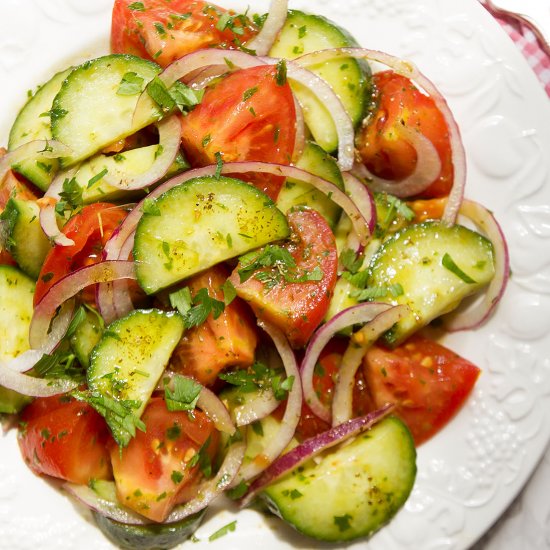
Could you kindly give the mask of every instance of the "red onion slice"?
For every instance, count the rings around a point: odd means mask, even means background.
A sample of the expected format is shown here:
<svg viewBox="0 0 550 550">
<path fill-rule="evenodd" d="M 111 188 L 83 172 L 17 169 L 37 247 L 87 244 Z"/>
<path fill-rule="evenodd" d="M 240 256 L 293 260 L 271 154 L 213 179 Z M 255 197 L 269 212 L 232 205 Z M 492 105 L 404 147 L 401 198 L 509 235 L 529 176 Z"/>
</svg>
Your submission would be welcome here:
<svg viewBox="0 0 550 550">
<path fill-rule="evenodd" d="M 64 235 L 59 227 L 55 207 L 60 198 L 60 194 L 63 190 L 63 185 L 66 180 L 71 180 L 78 170 L 78 166 L 59 172 L 51 183 L 43 198 L 39 199 L 38 203 L 40 207 L 40 222 L 42 229 L 46 235 L 52 240 L 54 244 L 62 246 L 70 246 L 74 245 L 74 241 L 68 238 Z"/>
<path fill-rule="evenodd" d="M 50 324 L 56 313 L 57 308 L 83 289 L 92 284 L 114 281 L 121 278 L 135 279 L 134 266 L 133 262 L 117 260 L 113 261 L 105 261 L 78 269 L 62 278 L 51 287 L 35 308 L 30 328 L 29 339 L 32 348 L 42 350 L 49 341 L 48 335 Z M 59 336 L 60 341 L 66 330 L 66 326 L 64 331 Z M 58 317 L 53 324 L 54 328 L 58 323 Z"/>
<path fill-rule="evenodd" d="M 244 442 L 236 442 L 231 445 L 217 474 L 211 479 L 202 482 L 198 487 L 196 495 L 191 501 L 175 507 L 163 523 L 168 524 L 180 521 L 189 516 L 205 508 L 228 487 L 236 475 L 242 462 L 246 447 Z M 70 483 L 65 483 L 63 487 L 71 494 L 90 508 L 104 516 L 120 523 L 132 525 L 141 525 L 153 523 L 150 520 L 122 506 L 116 501 L 100 497 L 97 493 L 87 486 Z"/>
<path fill-rule="evenodd" d="M 174 161 L 179 150 L 181 139 L 181 122 L 178 116 L 174 115 L 160 121 L 156 124 L 159 134 L 158 154 L 156 154 L 153 163 L 149 169 L 138 175 L 133 175 L 120 171 L 107 173 L 103 178 L 105 182 L 114 187 L 124 190 L 136 190 L 151 186 L 160 180 L 167 172 Z"/>
<path fill-rule="evenodd" d="M 232 174 L 252 172 L 266 173 L 304 181 L 309 183 L 328 196 L 343 209 L 345 213 L 349 216 L 361 244 L 366 244 L 370 236 L 369 227 L 369 221 L 365 219 L 359 209 L 347 194 L 330 182 L 296 167 L 278 164 L 261 162 L 234 162 L 223 164 L 221 174 Z M 128 215 L 105 246 L 105 258 L 114 259 L 118 257 L 122 245 L 135 230 L 141 216 L 144 202 L 142 200 Z M 150 200 L 154 199 L 170 189 L 193 178 L 211 176 L 217 172 L 217 166 L 211 165 L 206 167 L 190 170 L 158 185 L 146 198 Z"/>
<path fill-rule="evenodd" d="M 271 0 L 268 15 L 260 32 L 253 38 L 246 43 L 247 49 L 254 50 L 258 56 L 266 55 L 269 52 L 275 41 L 286 20 L 288 9 L 288 0 Z"/>
<path fill-rule="evenodd" d="M 301 415 L 302 399 L 302 389 L 299 372 L 294 353 L 288 341 L 282 332 L 276 327 L 263 321 L 258 321 L 258 325 L 271 337 L 281 358 L 288 378 L 293 377 L 294 381 L 291 389 L 288 393 L 286 408 L 278 431 L 267 443 L 262 453 L 241 467 L 234 481 L 233 485 L 237 484 L 242 481 L 248 481 L 262 472 L 285 450 L 293 437 Z"/>
<path fill-rule="evenodd" d="M 32 368 L 43 356 L 44 352 L 40 350 L 29 349 L 14 358 L 8 361 L 7 365 L 11 370 L 22 373 L 26 372 Z"/>
<path fill-rule="evenodd" d="M 333 120 L 338 137 L 338 166 L 343 171 L 347 171 L 352 168 L 354 159 L 354 131 L 353 124 L 341 101 L 329 84 L 323 79 L 314 73 L 300 66 L 294 62 L 287 60 L 287 77 L 301 84 L 310 90 L 326 108 Z M 278 63 L 279 59 L 269 58 L 263 58 L 267 63 L 272 64 Z"/>
<path fill-rule="evenodd" d="M 72 155 L 72 149 L 60 142 L 55 140 L 33 140 L 22 145 L 0 157 L 0 183 L 12 166 L 25 160 L 39 155 L 46 158 L 58 158 Z"/>
<path fill-rule="evenodd" d="M 389 304 L 373 302 L 366 302 L 351 307 L 340 312 L 317 330 L 312 337 L 308 345 L 300 368 L 304 397 L 308 406 L 316 416 L 327 422 L 331 422 L 331 412 L 319 399 L 313 387 L 313 376 L 316 363 L 322 351 L 330 340 L 343 329 L 356 324 L 368 323 L 379 314 L 392 308 Z"/>
<path fill-rule="evenodd" d="M 268 485 L 290 472 L 322 452 L 370 428 L 390 413 L 394 406 L 389 404 L 378 410 L 361 417 L 350 420 L 316 436 L 306 440 L 296 447 L 280 457 L 270 465 L 259 478 L 252 483 L 247 494 L 241 501 L 241 506 L 247 506 L 255 495 Z"/>
<path fill-rule="evenodd" d="M 412 129 L 404 125 L 400 130 L 403 136 L 415 150 L 417 155 L 417 159 L 414 171 L 410 175 L 403 179 L 398 181 L 387 180 L 379 177 L 373 174 L 363 165 L 369 186 L 373 191 L 389 193 L 400 198 L 405 198 L 420 194 L 438 177 L 441 171 L 441 162 L 437 151 L 432 142 L 416 129 Z"/>
<path fill-rule="evenodd" d="M 481 301 L 472 306 L 458 309 L 444 317 L 445 327 L 451 331 L 467 330 L 476 328 L 482 324 L 490 317 L 505 291 L 510 273 L 510 259 L 506 239 L 502 230 L 492 213 L 480 204 L 470 200 L 464 200 L 460 208 L 460 213 L 472 221 L 480 232 L 484 234 L 493 244 L 494 253 L 495 275 L 486 290 Z"/>
<path fill-rule="evenodd" d="M 109 324 L 115 320 L 122 317 L 131 312 L 134 308 L 129 292 L 128 281 L 123 279 L 107 283 L 103 283 L 97 286 L 96 299 L 100 312 L 106 324 Z M 103 259 L 124 260 L 129 260 L 134 242 L 135 233 L 132 233 L 118 251 L 111 250 L 110 255 L 115 257 L 108 257 Z M 104 250 L 104 256 L 108 255 Z"/>
<path fill-rule="evenodd" d="M 343 355 L 337 381 L 334 390 L 332 406 L 332 425 L 337 426 L 349 420 L 353 417 L 352 407 L 353 403 L 353 389 L 355 385 L 355 375 L 367 350 L 378 338 L 384 332 L 389 329 L 404 316 L 409 309 L 406 305 L 400 305 L 379 313 L 376 317 L 351 336 L 349 345 Z"/>
<path fill-rule="evenodd" d="M 359 48 L 336 48 L 332 49 L 322 50 L 304 55 L 294 60 L 295 63 L 306 66 L 316 64 L 331 59 L 342 57 L 352 57 L 360 59 L 365 59 L 383 64 L 391 68 L 396 72 L 412 80 L 431 97 L 442 114 L 448 126 L 452 153 L 452 159 L 454 170 L 454 182 L 446 206 L 442 220 L 448 224 L 454 223 L 463 197 L 466 178 L 466 157 L 458 125 L 445 99 L 434 84 L 416 68 L 413 64 L 386 53 L 374 50 Z"/>
<path fill-rule="evenodd" d="M 370 235 L 374 232 L 376 224 L 376 207 L 374 198 L 371 191 L 360 181 L 352 174 L 348 172 L 345 172 L 341 175 L 343 176 L 345 188 L 348 195 L 353 198 L 354 202 L 368 223 L 368 227 Z"/>
<path fill-rule="evenodd" d="M 305 139 L 306 131 L 305 124 L 302 107 L 299 102 L 293 94 L 295 107 L 296 121 L 295 127 L 296 131 L 295 138 L 295 144 L 293 153 L 292 157 L 292 161 L 296 162 L 302 155 L 305 148 L 306 137 Z"/>
<path fill-rule="evenodd" d="M 169 65 L 160 73 L 158 77 L 168 89 L 177 81 L 184 78 L 199 69 L 209 68 L 211 66 L 224 66 L 226 70 L 222 70 L 219 74 L 236 69 L 254 67 L 266 63 L 257 57 L 238 50 L 226 50 L 210 48 L 196 51 L 183 56 Z M 146 88 L 142 93 L 137 101 L 133 116 L 134 120 L 142 120 L 144 112 L 149 114 L 151 106 L 151 99 Z M 203 82 L 205 86 L 210 80 L 205 78 Z M 199 87 L 195 84 L 194 88 Z"/>
<path fill-rule="evenodd" d="M 245 404 L 235 407 L 233 411 L 233 415 L 237 426 L 246 426 L 264 418 L 276 410 L 280 403 L 275 397 L 272 391 L 264 390 L 263 391 L 259 391 L 255 397 L 247 399 Z"/>
<path fill-rule="evenodd" d="M 11 369 L 7 364 L 0 360 L 0 385 L 27 396 L 34 397 L 47 397 L 65 393 L 74 389 L 78 386 L 78 383 L 72 380 L 60 379 L 47 379 L 34 377 Z"/>
</svg>

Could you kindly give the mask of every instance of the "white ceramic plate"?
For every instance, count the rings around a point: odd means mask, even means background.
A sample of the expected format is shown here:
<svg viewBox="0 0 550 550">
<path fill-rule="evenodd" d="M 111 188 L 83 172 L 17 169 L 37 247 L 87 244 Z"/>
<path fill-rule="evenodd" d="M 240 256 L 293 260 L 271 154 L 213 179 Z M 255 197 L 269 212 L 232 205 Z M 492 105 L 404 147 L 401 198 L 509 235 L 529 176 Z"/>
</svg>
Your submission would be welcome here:
<svg viewBox="0 0 550 550">
<path fill-rule="evenodd" d="M 484 372 L 471 399 L 445 431 L 419 449 L 417 484 L 404 510 L 370 541 L 357 543 L 357 547 L 390 550 L 465 549 L 487 530 L 522 487 L 537 462 L 549 438 L 550 382 L 550 189 L 550 104 L 526 63 L 494 21 L 472 0 L 296 0 L 291 6 L 321 12 L 350 30 L 364 46 L 381 49 L 414 60 L 445 94 L 461 126 L 469 160 L 468 196 L 490 206 L 502 224 L 510 244 L 513 275 L 506 297 L 491 322 L 478 331 L 449 336 L 446 343 L 480 366 Z M 0 143 L 4 143 L 15 114 L 29 90 L 68 63 L 107 50 L 111 0 L 2 0 L 0 7 L 0 98 Z M 0 547 L 15 550 L 112 549 L 82 510 L 44 481 L 32 475 L 21 461 L 13 431 L 0 440 Z M 268 519 L 250 510 L 238 513 L 218 505 L 197 533 L 202 545 L 214 548 L 294 548 L 321 546 L 298 536 L 276 519 Z M 209 535 L 236 517 L 237 530 L 213 543 L 206 542 Z M 252 7 L 262 12 L 266 1 Z"/>
</svg>

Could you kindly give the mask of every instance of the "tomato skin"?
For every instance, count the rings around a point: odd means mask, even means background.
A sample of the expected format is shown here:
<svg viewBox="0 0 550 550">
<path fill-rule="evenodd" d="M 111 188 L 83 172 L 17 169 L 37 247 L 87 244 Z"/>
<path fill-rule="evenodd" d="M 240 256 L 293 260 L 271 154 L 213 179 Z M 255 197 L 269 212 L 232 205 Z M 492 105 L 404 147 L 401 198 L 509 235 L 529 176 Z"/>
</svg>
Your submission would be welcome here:
<svg viewBox="0 0 550 550">
<path fill-rule="evenodd" d="M 387 403 L 392 403 L 396 405 L 395 413 L 402 418 L 409 428 L 417 445 L 427 440 L 439 431 L 458 411 L 470 393 L 481 371 L 475 365 L 436 342 L 416 334 L 400 346 L 390 351 L 376 344 L 367 352 L 363 364 L 364 374 L 376 407 L 380 407 Z"/>
<path fill-rule="evenodd" d="M 324 217 L 312 208 L 289 212 L 288 219 L 292 233 L 289 241 L 283 245 L 292 255 L 296 263 L 296 274 L 312 273 L 316 268 L 321 269 L 322 279 L 318 281 L 292 282 L 281 281 L 272 288 L 267 288 L 254 276 L 260 271 L 277 273 L 277 267 L 262 268 L 241 284 L 238 272 L 240 263 L 229 278 L 237 290 L 237 295 L 248 302 L 258 318 L 271 322 L 284 332 L 293 347 L 299 348 L 305 345 L 325 316 L 336 281 L 338 260 L 334 236 Z"/>
<path fill-rule="evenodd" d="M 236 34 L 232 29 L 219 30 L 217 26 L 220 18 L 227 10 L 201 0 L 143 0 L 143 9 L 131 9 L 132 0 L 115 0 L 112 15 L 111 40 L 111 49 L 113 53 L 127 53 L 153 60 L 164 67 L 184 55 L 200 49 L 211 47 L 221 47 L 229 49 L 237 48 L 239 43 L 244 43 L 258 31 L 248 19 L 237 18 L 233 23 L 240 29 Z"/>
<path fill-rule="evenodd" d="M 372 76 L 376 92 L 375 101 L 379 105 L 357 136 L 357 147 L 362 160 L 367 167 L 373 174 L 386 179 L 399 181 L 412 173 L 416 165 L 416 151 L 401 134 L 400 128 L 404 125 L 416 129 L 431 141 L 438 153 L 442 166 L 440 174 L 418 198 L 430 198 L 447 196 L 453 184 L 453 168 L 448 127 L 444 118 L 432 98 L 419 91 L 409 79 L 391 71 L 382 71 Z"/>
<path fill-rule="evenodd" d="M 243 161 L 260 161 L 284 164 L 289 164 L 294 150 L 296 131 L 296 115 L 294 99 L 288 81 L 281 85 L 276 82 L 277 68 L 272 66 L 259 66 L 233 72 L 205 92 L 202 102 L 182 120 L 182 144 L 192 165 L 203 166 L 216 163 L 216 153 L 221 153 L 224 162 Z M 252 183 L 275 201 L 284 182 L 284 178 L 265 174 L 246 176 L 240 175 L 236 176 Z"/>
<path fill-rule="evenodd" d="M 21 427 L 18 439 L 20 450 L 27 465 L 37 474 L 44 474 L 79 484 L 86 484 L 92 479 L 112 479 L 110 459 L 106 444 L 112 439 L 104 419 L 89 405 L 70 398 L 56 396 L 47 398 L 38 398 L 26 407 L 21 415 Z"/>
<path fill-rule="evenodd" d="M 204 385 L 210 386 L 215 382 L 220 371 L 230 366 L 247 367 L 253 364 L 258 338 L 255 322 L 247 307 L 239 298 L 235 298 L 215 320 L 211 313 L 205 322 L 186 331 L 172 354 L 171 368 L 175 371 L 195 379 Z M 230 273 L 224 266 L 218 265 L 191 278 L 187 282 L 193 296 L 202 288 L 206 288 L 212 298 L 223 301 L 224 297 L 221 287 L 226 281 Z"/>
<path fill-rule="evenodd" d="M 66 236 L 74 241 L 74 245 L 68 246 L 55 245 L 46 257 L 38 278 L 34 299 L 34 305 L 38 304 L 42 298 L 51 287 L 65 275 L 78 268 L 100 261 L 103 247 L 114 231 L 126 216 L 127 212 L 121 208 L 109 203 L 94 203 L 83 208 L 69 220 L 63 228 L 63 232 Z M 87 300 L 94 301 L 94 293 L 88 293 Z"/>
<path fill-rule="evenodd" d="M 3 211 L 10 197 L 14 197 L 21 200 L 34 201 L 39 197 L 32 191 L 30 187 L 17 178 L 12 170 L 9 170 L 0 182 L 0 212 Z"/>
<path fill-rule="evenodd" d="M 205 414 L 197 410 L 191 414 L 186 411 L 168 412 L 163 398 L 155 397 L 150 400 L 141 418 L 146 427 L 146 432 L 137 431 L 135 436 L 126 447 L 121 450 L 114 442 L 110 445 L 110 453 L 118 497 L 121 503 L 154 521 L 162 522 L 176 504 L 193 498 L 193 490 L 202 475 L 198 464 L 190 467 L 189 462 L 209 439 L 207 451 L 212 460 L 217 449 L 219 436 L 212 423 Z"/>
</svg>

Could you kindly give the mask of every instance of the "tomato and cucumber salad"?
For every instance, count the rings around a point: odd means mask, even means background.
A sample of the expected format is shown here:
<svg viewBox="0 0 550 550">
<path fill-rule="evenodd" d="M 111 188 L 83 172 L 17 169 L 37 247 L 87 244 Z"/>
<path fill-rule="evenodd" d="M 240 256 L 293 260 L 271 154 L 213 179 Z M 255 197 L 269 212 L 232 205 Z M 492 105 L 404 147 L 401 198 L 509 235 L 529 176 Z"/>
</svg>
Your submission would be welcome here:
<svg viewBox="0 0 550 550">
<path fill-rule="evenodd" d="M 491 212 L 464 197 L 464 156 L 457 125 L 443 97 L 422 74 L 391 56 L 361 48 L 349 33 L 324 17 L 289 9 L 283 0 L 274 0 L 267 15 L 242 14 L 198 0 L 114 0 L 109 54 L 53 75 L 16 115 L 7 149 L 0 152 L 0 290 L 0 332 L 7 344 L 0 357 L 0 413 L 16 415 L 20 453 L 34 474 L 62 480 L 66 489 L 91 508 L 104 535 L 121 547 L 172 547 L 191 537 L 207 506 L 224 492 L 244 506 L 258 499 L 306 537 L 341 543 L 372 535 L 395 515 L 412 490 L 416 473 L 416 447 L 444 430 L 469 397 L 481 370 L 427 334 L 431 322 L 454 329 L 474 329 L 491 315 L 507 284 L 507 246 Z M 481 295 L 470 309 L 457 310 L 464 298 Z M 319 520 L 316 503 L 321 498 L 330 503 Z M 384 498 L 368 499 L 373 490 Z"/>
</svg>

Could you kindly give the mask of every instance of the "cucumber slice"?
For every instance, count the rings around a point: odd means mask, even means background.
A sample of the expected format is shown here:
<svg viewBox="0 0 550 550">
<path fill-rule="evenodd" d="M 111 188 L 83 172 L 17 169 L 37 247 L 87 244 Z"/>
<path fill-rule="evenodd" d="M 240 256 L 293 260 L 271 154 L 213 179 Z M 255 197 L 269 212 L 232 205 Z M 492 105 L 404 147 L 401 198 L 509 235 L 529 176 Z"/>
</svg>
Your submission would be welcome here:
<svg viewBox="0 0 550 550">
<path fill-rule="evenodd" d="M 70 346 L 82 366 L 88 369 L 90 362 L 90 355 L 93 349 L 101 339 L 104 330 L 102 319 L 95 310 L 86 309 L 84 319 L 78 325 L 70 338 Z"/>
<path fill-rule="evenodd" d="M 289 10 L 286 22 L 270 52 L 271 56 L 293 59 L 310 52 L 329 48 L 358 46 L 357 42 L 348 32 L 322 16 L 306 14 L 296 10 Z M 369 94 L 370 82 L 370 70 L 367 63 L 358 61 L 352 58 L 343 58 L 307 67 L 328 82 L 342 102 L 354 125 L 359 124 L 363 118 Z M 335 125 L 329 112 L 310 90 L 297 83 L 290 83 L 304 111 L 304 119 L 316 142 L 328 152 L 334 152 L 339 144 Z"/>
<path fill-rule="evenodd" d="M 394 304 L 406 304 L 412 312 L 402 318 L 386 335 L 387 343 L 397 345 L 414 332 L 429 323 L 435 318 L 456 308 L 462 299 L 478 291 L 490 282 L 494 275 L 493 244 L 481 235 L 461 225 L 448 226 L 435 222 L 427 222 L 409 226 L 386 240 L 373 257 L 369 269 L 367 288 L 394 289 L 378 300 Z M 449 266 L 449 259 L 456 267 Z"/>
<path fill-rule="evenodd" d="M 7 248 L 21 269 L 28 275 L 36 280 L 46 256 L 51 249 L 50 242 L 42 230 L 39 219 L 39 208 L 36 202 L 11 198 L 7 202 L 5 209 L 0 216 L 0 220 L 6 220 Z"/>
<path fill-rule="evenodd" d="M 289 235 L 289 228 L 286 218 L 275 206 L 269 197 L 249 184 L 236 179 L 224 177 L 204 177 L 192 179 L 167 191 L 155 201 L 155 208 L 143 214 L 136 230 L 134 252 L 137 280 L 148 295 L 154 293 L 213 265 Z"/>
<path fill-rule="evenodd" d="M 60 90 L 62 83 L 72 70 L 72 67 L 55 75 L 47 82 L 39 87 L 38 91 L 32 96 L 20 111 L 11 129 L 8 142 L 8 150 L 11 151 L 24 144 L 34 140 L 43 139 L 48 140 L 52 139 L 50 124 L 50 112 L 54 98 Z M 33 158 L 26 159 L 12 166 L 13 170 L 22 175 L 43 191 L 47 190 L 58 167 L 58 160 L 38 155 Z"/>
<path fill-rule="evenodd" d="M 82 163 L 74 177 L 76 181 L 82 190 L 82 197 L 84 204 L 88 204 L 99 201 L 111 201 L 129 197 L 129 192 L 115 187 L 105 182 L 104 176 L 108 174 L 112 177 L 119 175 L 138 175 L 148 170 L 154 161 L 159 145 L 151 145 L 126 151 L 116 155 L 109 155 L 99 154 L 94 156 Z M 189 164 L 182 155 L 178 154 L 174 162 L 167 173 L 164 179 L 172 177 L 189 168 Z M 134 194 L 143 194 L 143 192 L 135 192 Z"/>
<path fill-rule="evenodd" d="M 0 264 L 0 340 L 2 344 L 0 348 L 0 360 L 5 362 L 16 357 L 30 348 L 28 337 L 31 319 L 33 314 L 33 299 L 35 287 L 35 282 L 21 271 L 15 267 Z M 0 413 L 14 414 L 20 411 L 31 399 L 14 391 L 0 386 Z"/>
<path fill-rule="evenodd" d="M 115 321 L 106 328 L 99 343 L 92 349 L 87 376 L 88 386 L 92 392 L 116 401 L 124 405 L 133 402 L 131 414 L 136 418 L 140 417 L 160 378 L 169 360 L 173 350 L 181 338 L 184 330 L 183 318 L 177 313 L 152 309 L 150 310 L 136 310 L 124 317 Z M 125 446 L 130 440 L 131 435 L 117 414 L 107 414 L 106 419 L 117 442 Z"/>
<path fill-rule="evenodd" d="M 188 539 L 199 527 L 206 512 L 206 508 L 178 522 L 161 524 L 132 525 L 120 523 L 93 511 L 93 516 L 98 526 L 108 539 L 112 541 L 119 548 L 130 550 L 151 550 L 172 548 Z M 91 487 L 102 500 L 118 505 L 118 501 L 114 482 L 102 480 L 93 480 Z"/>
<path fill-rule="evenodd" d="M 51 127 L 53 137 L 72 148 L 73 156 L 60 159 L 64 168 L 88 157 L 110 144 L 126 137 L 160 118 L 160 113 L 151 99 L 149 108 L 140 109 L 140 115 L 134 120 L 134 113 L 141 90 L 160 72 L 160 67 L 154 63 L 134 56 L 121 54 L 113 54 L 86 62 L 73 70 L 64 81 L 53 102 Z M 129 74 L 133 74 L 135 79 L 142 79 L 142 83 L 131 96 L 118 93 L 124 78 Z"/>
<path fill-rule="evenodd" d="M 302 533 L 320 540 L 334 542 L 343 542 L 369 536 L 389 521 L 406 501 L 412 489 L 416 474 L 416 453 L 412 437 L 403 422 L 396 418 L 390 417 L 383 420 L 348 444 L 321 456 L 319 462 L 311 460 L 266 488 L 262 494 L 271 511 L 278 515 Z"/>
<path fill-rule="evenodd" d="M 106 537 L 118 547 L 125 550 L 149 550 L 172 549 L 190 538 L 200 525 L 206 512 L 204 509 L 178 522 L 165 524 L 130 525 L 117 522 L 93 511 L 93 514 L 96 524 Z"/>
<path fill-rule="evenodd" d="M 323 193 L 308 183 L 291 179 L 287 179 L 277 198 L 277 206 L 283 213 L 295 207 L 307 206 L 315 209 L 325 217 L 331 228 L 336 227 L 342 209 Z M 295 166 L 325 179 L 333 183 L 343 190 L 344 186 L 343 178 L 336 162 L 324 149 L 314 142 L 308 141 L 301 156 Z"/>
</svg>

